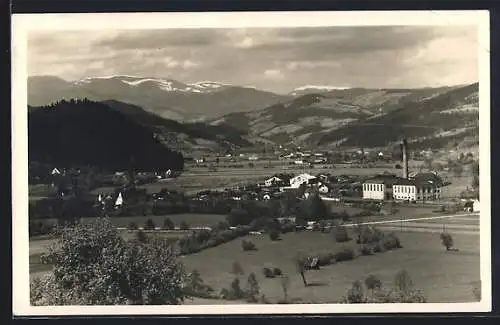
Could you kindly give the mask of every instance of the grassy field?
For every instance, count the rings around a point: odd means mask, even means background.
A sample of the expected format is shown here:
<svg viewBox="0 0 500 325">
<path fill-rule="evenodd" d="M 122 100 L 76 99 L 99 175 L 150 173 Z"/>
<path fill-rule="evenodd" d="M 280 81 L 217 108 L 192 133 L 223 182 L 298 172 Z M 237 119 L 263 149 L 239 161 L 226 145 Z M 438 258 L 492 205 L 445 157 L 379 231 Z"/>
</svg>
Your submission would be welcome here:
<svg viewBox="0 0 500 325">
<path fill-rule="evenodd" d="M 273 242 L 266 237 L 259 238 L 249 237 L 257 246 L 259 251 L 243 252 L 241 248 L 241 241 L 237 240 L 196 254 L 184 257 L 183 261 L 189 269 L 198 269 L 206 282 L 218 290 L 228 287 L 235 276 L 231 272 L 232 263 L 237 260 L 247 273 L 239 278 L 244 286 L 248 274 L 253 272 L 257 277 L 264 295 L 273 302 L 283 298 L 282 290 L 278 279 L 266 279 L 261 272 L 264 266 L 279 266 L 285 273 L 290 275 L 289 297 L 305 303 L 325 303 L 339 301 L 355 280 L 362 280 L 371 274 L 378 276 L 385 286 L 391 286 L 395 273 L 404 268 L 410 272 L 414 285 L 424 291 L 430 302 L 463 302 L 474 301 L 473 284 L 480 280 L 479 257 L 479 236 L 469 235 L 454 235 L 455 245 L 461 250 L 457 252 L 444 252 L 438 233 L 399 233 L 404 248 L 371 256 L 361 256 L 354 260 L 324 267 L 319 270 L 311 271 L 306 274 L 311 286 L 305 288 L 292 262 L 297 251 L 314 253 L 336 251 L 343 247 L 358 246 L 354 243 L 336 244 L 331 234 L 323 234 L 311 232 L 285 234 L 281 241 Z"/>
</svg>

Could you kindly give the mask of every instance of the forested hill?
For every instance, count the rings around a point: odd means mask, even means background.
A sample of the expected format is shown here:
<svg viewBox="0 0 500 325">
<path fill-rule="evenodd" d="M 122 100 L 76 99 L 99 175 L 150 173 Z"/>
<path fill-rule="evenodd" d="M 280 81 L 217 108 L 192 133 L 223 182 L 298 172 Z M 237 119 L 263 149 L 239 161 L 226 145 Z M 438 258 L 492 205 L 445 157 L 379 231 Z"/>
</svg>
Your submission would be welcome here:
<svg viewBox="0 0 500 325">
<path fill-rule="evenodd" d="M 153 131 L 137 123 L 129 117 L 111 108 L 104 103 L 85 100 L 78 100 L 62 101 L 49 105 L 30 110 L 28 116 L 29 134 L 29 160 L 52 164 L 59 167 L 89 165 L 112 170 L 118 170 L 134 168 L 141 170 L 167 169 L 183 170 L 183 155 L 173 151 L 161 143 L 156 137 Z"/>
</svg>

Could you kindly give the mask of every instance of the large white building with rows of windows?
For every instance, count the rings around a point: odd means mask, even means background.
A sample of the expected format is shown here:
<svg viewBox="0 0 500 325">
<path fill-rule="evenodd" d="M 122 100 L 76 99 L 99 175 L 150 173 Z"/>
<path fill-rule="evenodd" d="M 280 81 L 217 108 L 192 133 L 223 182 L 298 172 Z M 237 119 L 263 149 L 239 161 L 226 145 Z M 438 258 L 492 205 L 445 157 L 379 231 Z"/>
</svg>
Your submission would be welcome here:
<svg viewBox="0 0 500 325">
<path fill-rule="evenodd" d="M 393 175 L 380 175 L 367 180 L 363 184 L 363 199 L 380 200 L 391 200 L 416 202 L 417 201 L 429 201 L 441 199 L 443 183 L 440 177 L 434 173 L 419 173 L 408 179 L 397 177 Z"/>
</svg>

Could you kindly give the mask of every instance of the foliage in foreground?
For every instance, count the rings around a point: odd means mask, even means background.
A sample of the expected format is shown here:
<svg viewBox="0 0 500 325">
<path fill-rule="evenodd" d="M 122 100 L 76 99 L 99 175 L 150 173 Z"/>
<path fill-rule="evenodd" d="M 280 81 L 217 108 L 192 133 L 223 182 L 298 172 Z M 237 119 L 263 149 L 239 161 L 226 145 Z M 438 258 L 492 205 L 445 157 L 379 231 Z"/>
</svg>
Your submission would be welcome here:
<svg viewBox="0 0 500 325">
<path fill-rule="evenodd" d="M 145 243 L 124 240 L 113 226 L 109 219 L 97 219 L 93 222 L 62 229 L 58 240 L 42 258 L 42 262 L 53 264 L 53 272 L 45 277 L 31 281 L 30 300 L 32 305 L 90 305 L 135 304 L 153 305 L 168 304 L 181 304 L 186 297 L 186 293 L 183 287 L 186 281 L 186 274 L 182 265 L 177 260 L 176 255 L 165 241 L 158 238 L 153 238 Z"/>
<path fill-rule="evenodd" d="M 363 282 L 358 280 L 353 283 L 352 287 L 348 290 L 346 295 L 343 300 L 344 303 L 423 303 L 427 302 L 427 298 L 421 290 L 415 288 L 407 270 L 402 270 L 395 274 L 393 288 L 384 289 L 381 282 L 376 276 L 371 275 L 366 278 L 363 286 Z M 370 292 L 368 295 L 366 291 Z"/>
</svg>

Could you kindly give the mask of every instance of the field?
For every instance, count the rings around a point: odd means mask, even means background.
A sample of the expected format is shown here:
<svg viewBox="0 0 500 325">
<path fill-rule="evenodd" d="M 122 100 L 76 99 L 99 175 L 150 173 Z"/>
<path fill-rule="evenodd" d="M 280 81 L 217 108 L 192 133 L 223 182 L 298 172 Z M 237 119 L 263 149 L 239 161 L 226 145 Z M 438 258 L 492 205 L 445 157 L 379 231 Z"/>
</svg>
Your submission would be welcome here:
<svg viewBox="0 0 500 325">
<path fill-rule="evenodd" d="M 309 232 L 285 234 L 281 241 L 273 242 L 266 237 L 260 238 L 249 238 L 258 246 L 258 251 L 244 253 L 241 248 L 241 241 L 237 240 L 196 254 L 184 257 L 183 261 L 188 268 L 198 269 L 206 282 L 219 290 L 228 287 L 236 276 L 231 273 L 233 260 L 239 262 L 245 271 L 245 275 L 239 277 L 244 285 L 249 272 L 253 272 L 257 277 L 263 294 L 271 301 L 279 301 L 283 296 L 279 279 L 265 279 L 261 269 L 266 266 L 280 267 L 290 278 L 289 298 L 298 303 L 325 303 L 339 301 L 350 287 L 354 280 L 362 280 L 371 274 L 378 276 L 385 286 L 391 286 L 395 273 L 404 268 L 409 271 L 415 286 L 423 290 L 428 298 L 429 302 L 465 302 L 474 301 L 473 286 L 480 279 L 479 260 L 479 236 L 471 235 L 455 235 L 454 239 L 459 252 L 444 252 L 438 233 L 418 233 L 408 232 L 398 233 L 404 248 L 371 256 L 361 256 L 354 260 L 324 267 L 318 270 L 305 273 L 311 286 L 305 287 L 292 262 L 295 252 L 334 252 L 345 246 L 358 246 L 352 242 L 345 244 L 336 244 L 331 235 Z"/>
</svg>

